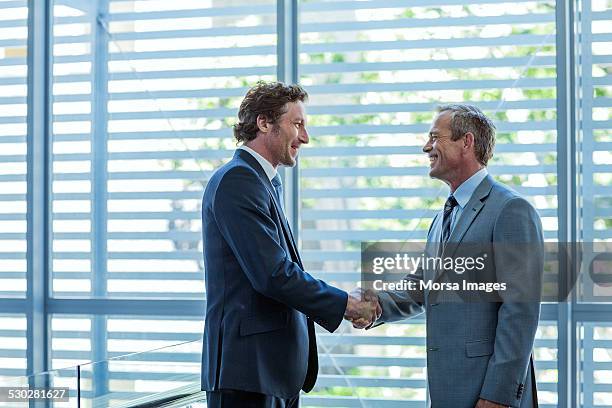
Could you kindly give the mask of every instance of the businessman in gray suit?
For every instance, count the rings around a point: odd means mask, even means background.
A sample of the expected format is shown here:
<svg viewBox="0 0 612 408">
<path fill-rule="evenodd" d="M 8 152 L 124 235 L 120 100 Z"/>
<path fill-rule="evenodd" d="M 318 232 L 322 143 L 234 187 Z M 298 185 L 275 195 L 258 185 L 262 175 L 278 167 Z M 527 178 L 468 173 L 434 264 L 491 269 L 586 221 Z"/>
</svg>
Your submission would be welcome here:
<svg viewBox="0 0 612 408">
<path fill-rule="evenodd" d="M 543 240 L 541 222 L 535 209 L 523 198 L 507 187 L 495 181 L 488 175 L 486 165 L 493 154 L 495 131 L 493 123 L 476 107 L 468 105 L 448 105 L 440 107 L 429 133 L 429 138 L 423 149 L 430 159 L 430 176 L 448 183 L 451 192 L 443 209 L 434 218 L 428 233 L 426 252 L 440 254 L 440 248 L 451 248 L 455 251 L 472 246 L 479 247 L 487 260 L 487 268 L 499 282 L 507 285 L 505 291 L 498 291 L 496 301 L 465 300 L 460 293 L 426 288 L 412 291 L 368 291 L 364 294 L 382 305 L 382 315 L 373 325 L 400 320 L 426 312 L 426 326 L 428 385 L 432 408 L 536 407 L 537 403 L 535 376 L 532 357 L 532 350 L 539 317 L 539 298 L 543 268 Z M 458 277 L 453 273 L 420 268 L 404 279 L 417 283 L 429 281 L 450 282 Z M 354 326 L 363 328 L 373 324 L 366 319 L 353 319 Z"/>
</svg>

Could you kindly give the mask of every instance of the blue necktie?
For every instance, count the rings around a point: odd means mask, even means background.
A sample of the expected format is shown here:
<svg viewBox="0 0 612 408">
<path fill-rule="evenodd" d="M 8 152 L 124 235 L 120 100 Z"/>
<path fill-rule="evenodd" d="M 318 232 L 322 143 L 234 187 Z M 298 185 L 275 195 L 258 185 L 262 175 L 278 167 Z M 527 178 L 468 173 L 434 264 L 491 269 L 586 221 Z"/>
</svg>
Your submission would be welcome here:
<svg viewBox="0 0 612 408">
<path fill-rule="evenodd" d="M 283 203 L 283 189 L 281 179 L 278 173 L 277 173 L 271 181 L 272 184 L 275 190 L 277 198 L 281 206 L 281 208 L 284 212 Z"/>
<path fill-rule="evenodd" d="M 450 236 L 451 232 L 451 224 L 452 214 L 454 207 L 458 205 L 458 203 L 452 194 L 450 195 L 446 201 L 444 207 L 443 218 L 442 233 L 441 242 L 445 244 L 448 240 Z"/>
</svg>

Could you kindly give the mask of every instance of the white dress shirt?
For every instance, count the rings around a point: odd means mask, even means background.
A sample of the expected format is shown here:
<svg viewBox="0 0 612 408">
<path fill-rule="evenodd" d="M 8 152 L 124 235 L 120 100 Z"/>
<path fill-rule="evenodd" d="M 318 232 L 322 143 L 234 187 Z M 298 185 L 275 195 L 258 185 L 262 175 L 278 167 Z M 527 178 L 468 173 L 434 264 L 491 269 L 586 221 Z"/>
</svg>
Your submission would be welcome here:
<svg viewBox="0 0 612 408">
<path fill-rule="evenodd" d="M 268 177 L 270 181 L 277 175 L 277 171 L 271 163 L 266 159 L 254 150 L 246 145 L 243 145 L 238 148 L 246 151 L 252 155 L 258 162 L 262 167 Z"/>
</svg>

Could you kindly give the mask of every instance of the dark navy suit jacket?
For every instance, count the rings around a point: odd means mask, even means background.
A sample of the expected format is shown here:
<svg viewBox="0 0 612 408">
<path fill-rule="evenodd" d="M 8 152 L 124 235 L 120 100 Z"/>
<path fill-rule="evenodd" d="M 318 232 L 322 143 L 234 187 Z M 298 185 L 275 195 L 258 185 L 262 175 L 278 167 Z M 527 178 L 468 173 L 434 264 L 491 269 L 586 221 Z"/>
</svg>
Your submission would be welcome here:
<svg viewBox="0 0 612 408">
<path fill-rule="evenodd" d="M 270 182 L 262 167 L 251 154 L 243 150 L 237 150 L 232 160 L 217 170 L 211 178 L 204 193 L 202 211 L 207 300 L 202 359 L 202 390 L 234 389 L 261 393 L 286 398 L 295 397 L 302 389 L 308 392 L 313 388 L 318 370 L 316 341 L 313 320 L 332 333 L 342 322 L 348 295 L 305 272 L 290 229 Z"/>
</svg>

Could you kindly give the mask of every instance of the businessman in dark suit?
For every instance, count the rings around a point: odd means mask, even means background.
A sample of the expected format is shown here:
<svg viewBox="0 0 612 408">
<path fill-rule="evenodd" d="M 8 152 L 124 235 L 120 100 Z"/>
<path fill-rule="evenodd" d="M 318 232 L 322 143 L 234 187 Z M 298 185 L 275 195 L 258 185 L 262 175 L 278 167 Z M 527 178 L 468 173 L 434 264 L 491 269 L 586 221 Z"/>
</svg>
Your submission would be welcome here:
<svg viewBox="0 0 612 408">
<path fill-rule="evenodd" d="M 381 312 L 376 303 L 349 294 L 309 275 L 304 269 L 292 232 L 283 211 L 282 186 L 276 167 L 295 165 L 299 149 L 309 141 L 304 104 L 308 95 L 300 86 L 261 82 L 248 91 L 239 109 L 239 121 L 234 127 L 234 135 L 242 145 L 228 163 L 217 170 L 211 178 L 204 193 L 202 211 L 207 300 L 202 361 L 202 390 L 206 391 L 209 408 L 228 407 L 286 408 L 299 407 L 299 390 L 311 391 L 317 378 L 318 362 L 314 321 L 332 333 L 344 318 L 375 319 Z"/>
</svg>

